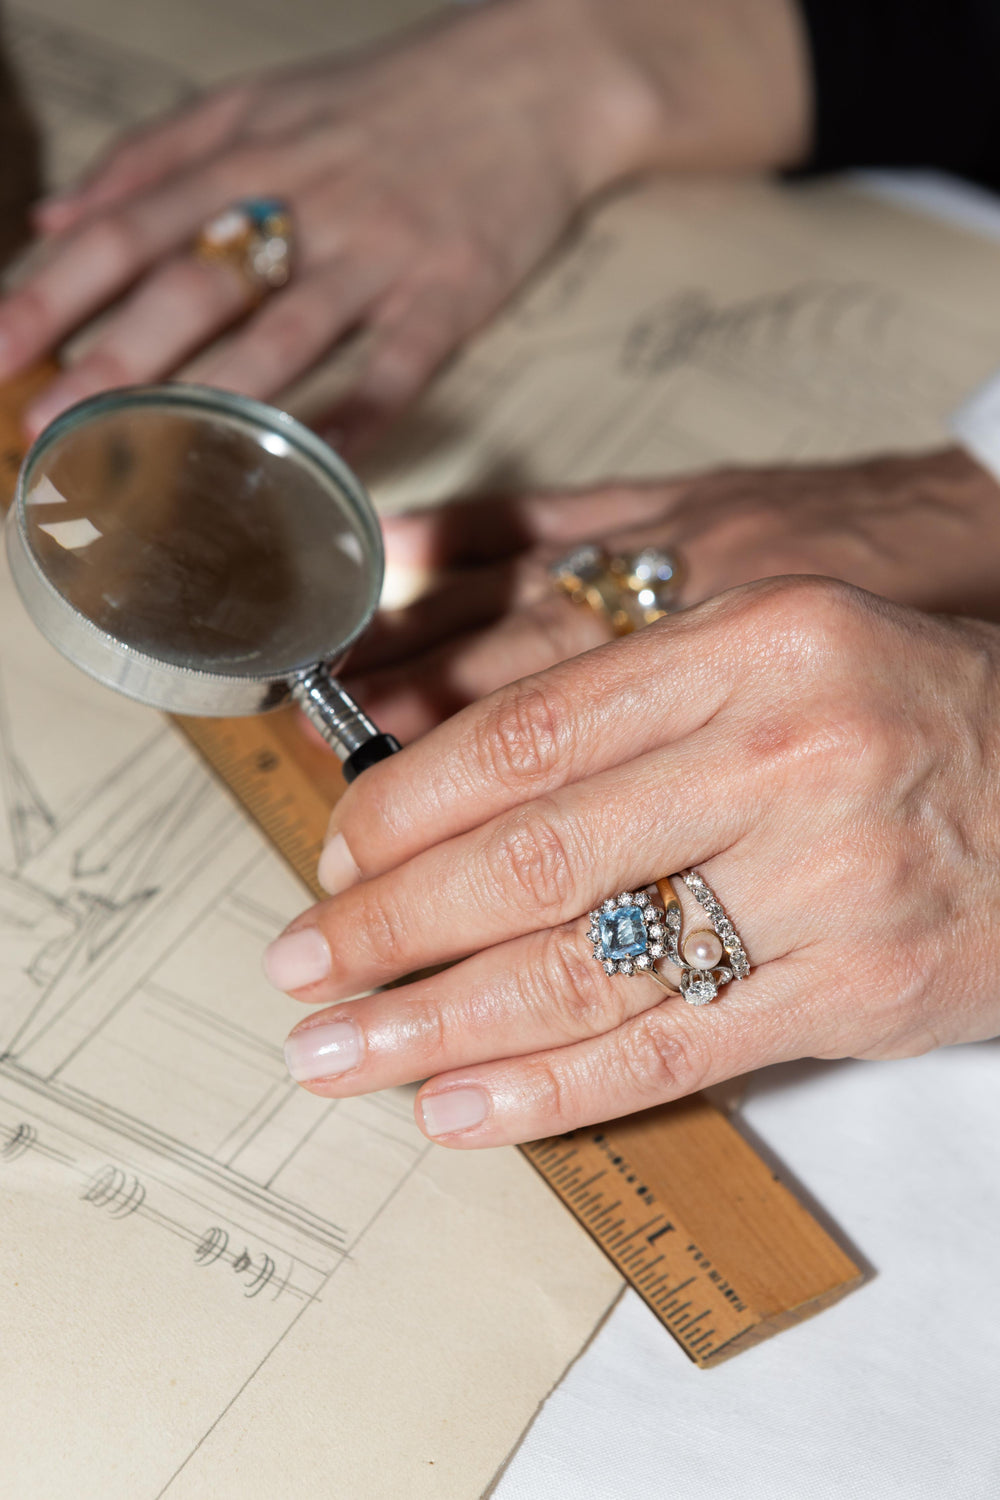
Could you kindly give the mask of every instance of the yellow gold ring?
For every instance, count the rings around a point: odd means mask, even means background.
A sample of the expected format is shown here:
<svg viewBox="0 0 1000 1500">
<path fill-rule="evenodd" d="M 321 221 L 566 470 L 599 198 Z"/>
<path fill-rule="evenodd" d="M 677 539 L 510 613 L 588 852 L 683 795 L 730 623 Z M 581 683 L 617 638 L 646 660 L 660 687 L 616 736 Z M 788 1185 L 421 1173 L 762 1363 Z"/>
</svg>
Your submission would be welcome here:
<svg viewBox="0 0 1000 1500">
<path fill-rule="evenodd" d="M 550 574 L 555 588 L 576 603 L 588 606 L 607 620 L 616 636 L 624 636 L 680 608 L 679 593 L 684 570 L 675 553 L 650 547 L 633 554 L 612 556 L 599 544 L 585 542 L 551 565 Z"/>
<path fill-rule="evenodd" d="M 211 264 L 223 264 L 240 276 L 254 305 L 268 293 L 286 284 L 291 275 L 294 234 L 290 207 L 281 199 L 261 198 L 241 200 L 231 205 L 204 224 L 195 241 L 194 252 L 198 259 Z"/>
</svg>

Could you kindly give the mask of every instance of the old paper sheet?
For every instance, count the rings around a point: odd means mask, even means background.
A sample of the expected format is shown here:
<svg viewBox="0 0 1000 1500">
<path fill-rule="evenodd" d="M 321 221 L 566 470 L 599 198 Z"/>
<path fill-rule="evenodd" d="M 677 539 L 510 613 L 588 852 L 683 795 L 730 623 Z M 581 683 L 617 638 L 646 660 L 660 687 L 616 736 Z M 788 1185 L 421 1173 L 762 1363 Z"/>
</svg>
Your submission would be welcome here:
<svg viewBox="0 0 1000 1500">
<path fill-rule="evenodd" d="M 813 460 L 887 449 L 914 449 L 945 440 L 944 419 L 969 388 L 1000 364 L 1000 300 L 996 295 L 1000 253 L 977 237 L 895 208 L 844 184 L 815 184 L 788 190 L 757 183 L 664 184 L 651 185 L 607 206 L 510 313 L 460 359 L 371 465 L 367 476 L 386 509 L 419 504 L 454 491 L 582 484 L 610 475 L 656 475 L 736 462 Z"/>
<path fill-rule="evenodd" d="M 619 1289 L 619 1279 L 514 1151 L 467 1157 L 430 1147 L 414 1126 L 409 1090 L 331 1106 L 306 1096 L 286 1079 L 279 1043 L 300 1010 L 269 990 L 259 971 L 259 950 L 306 897 L 181 741 L 156 715 L 114 697 L 66 665 L 33 632 L 0 565 L 0 1385 L 0 1491 L 6 1500 L 229 1500 L 282 1496 L 477 1497 Z M 47 131 L 54 180 L 70 176 L 118 130 L 178 102 L 201 80 L 359 39 L 420 5 L 339 4 L 333 16 L 313 3 L 143 6 L 107 4 L 35 4 L 7 12 L 13 53 Z"/>
<path fill-rule="evenodd" d="M 303 892 L 181 740 L 156 714 L 116 698 L 62 661 L 33 630 L 0 568 L 0 1389 L 0 1492 L 11 1500 L 150 1500 L 154 1497 L 477 1496 L 617 1291 L 617 1278 L 517 1153 L 460 1154 L 429 1146 L 413 1124 L 409 1090 L 329 1104 L 304 1094 L 287 1079 L 279 1043 L 300 1010 L 268 988 L 258 966 L 261 946 L 303 903 Z"/>
</svg>

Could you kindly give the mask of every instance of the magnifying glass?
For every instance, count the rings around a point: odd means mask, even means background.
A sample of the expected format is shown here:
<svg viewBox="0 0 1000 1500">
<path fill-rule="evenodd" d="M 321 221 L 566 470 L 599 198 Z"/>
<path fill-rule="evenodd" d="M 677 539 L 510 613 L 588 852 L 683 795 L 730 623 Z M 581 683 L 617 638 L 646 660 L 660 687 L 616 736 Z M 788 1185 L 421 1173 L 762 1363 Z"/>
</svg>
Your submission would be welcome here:
<svg viewBox="0 0 1000 1500">
<path fill-rule="evenodd" d="M 363 487 L 342 460 L 310 430 L 283 412 L 251 399 L 195 385 L 169 384 L 120 389 L 86 400 L 62 414 L 40 435 L 24 459 L 7 525 L 7 546 L 13 577 L 33 622 L 63 655 L 97 679 L 136 700 L 173 713 L 216 716 L 254 715 L 294 699 L 341 759 L 347 780 L 400 748 L 394 737 L 381 733 L 332 675 L 376 612 L 385 560 L 378 518 Z"/>
</svg>

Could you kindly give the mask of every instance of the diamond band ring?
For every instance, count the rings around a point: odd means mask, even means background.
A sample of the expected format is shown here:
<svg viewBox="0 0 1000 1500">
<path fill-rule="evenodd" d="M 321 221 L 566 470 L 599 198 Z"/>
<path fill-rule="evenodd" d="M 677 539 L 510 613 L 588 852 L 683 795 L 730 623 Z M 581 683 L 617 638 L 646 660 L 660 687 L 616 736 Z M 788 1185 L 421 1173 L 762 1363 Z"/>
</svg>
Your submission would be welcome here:
<svg viewBox="0 0 1000 1500">
<path fill-rule="evenodd" d="M 288 281 L 291 273 L 293 231 L 290 207 L 281 199 L 241 199 L 205 223 L 195 242 L 194 253 L 201 261 L 228 266 L 241 277 L 254 303 L 259 302 L 267 292 L 278 289 Z"/>
<path fill-rule="evenodd" d="M 609 975 L 644 973 L 694 1006 L 713 1002 L 723 984 L 748 977 L 750 965 L 745 948 L 725 910 L 701 875 L 688 869 L 658 884 L 665 901 L 662 909 L 644 892 L 624 892 L 609 898 L 590 914 L 589 937 L 594 955 Z M 705 912 L 712 927 L 682 934 L 682 910 L 672 879 L 681 879 Z M 676 984 L 656 967 L 662 962 L 680 971 Z"/>
<path fill-rule="evenodd" d="M 576 603 L 588 606 L 607 619 L 616 637 L 628 634 L 680 608 L 678 594 L 683 575 L 681 565 L 675 554 L 650 546 L 632 554 L 612 555 L 596 543 L 585 543 L 578 546 L 551 565 L 550 572 L 554 586 Z"/>
</svg>

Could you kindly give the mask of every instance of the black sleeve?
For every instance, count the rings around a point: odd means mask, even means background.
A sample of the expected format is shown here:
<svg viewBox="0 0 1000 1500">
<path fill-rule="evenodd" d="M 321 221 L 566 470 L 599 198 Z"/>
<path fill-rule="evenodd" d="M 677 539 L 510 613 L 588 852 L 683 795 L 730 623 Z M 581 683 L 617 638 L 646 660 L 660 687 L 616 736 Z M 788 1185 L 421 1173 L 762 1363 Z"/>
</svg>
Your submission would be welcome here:
<svg viewBox="0 0 1000 1500">
<path fill-rule="evenodd" d="M 851 166 L 921 166 L 950 170 L 994 187 L 1000 187 L 1000 0 L 800 0 L 811 56 L 814 96 L 813 148 L 805 170 L 822 171 Z"/>
</svg>

